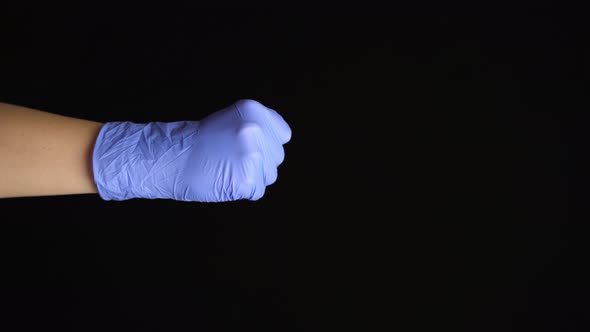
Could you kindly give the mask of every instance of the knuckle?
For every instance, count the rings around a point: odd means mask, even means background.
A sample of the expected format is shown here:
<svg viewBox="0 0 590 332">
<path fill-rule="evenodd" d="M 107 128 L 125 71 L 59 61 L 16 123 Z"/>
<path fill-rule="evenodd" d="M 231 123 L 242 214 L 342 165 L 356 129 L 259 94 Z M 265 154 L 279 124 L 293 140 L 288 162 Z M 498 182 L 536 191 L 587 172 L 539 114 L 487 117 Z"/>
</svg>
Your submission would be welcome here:
<svg viewBox="0 0 590 332">
<path fill-rule="evenodd" d="M 235 103 L 237 107 L 245 116 L 257 118 L 257 117 L 270 115 L 273 111 L 269 109 L 261 103 L 255 100 L 251 99 L 240 99 Z"/>
<path fill-rule="evenodd" d="M 236 132 L 236 137 L 237 141 L 242 143 L 249 147 L 248 151 L 257 149 L 260 143 L 260 140 L 263 135 L 262 128 L 257 123 L 248 122 L 239 126 Z"/>
<path fill-rule="evenodd" d="M 268 185 L 275 183 L 278 177 L 278 173 L 276 169 L 272 169 L 272 170 L 267 173 L 269 174 L 266 174 L 265 184 Z"/>
<path fill-rule="evenodd" d="M 287 127 L 284 133 L 284 137 L 283 138 L 285 142 L 289 142 L 291 140 L 292 136 L 292 132 L 291 128 L 287 126 Z"/>
<path fill-rule="evenodd" d="M 258 123 L 254 122 L 246 122 L 244 123 L 243 123 L 238 127 L 237 132 L 238 136 L 242 137 L 243 138 L 251 138 L 256 136 L 257 135 L 262 133 L 262 129 L 260 125 Z"/>
<path fill-rule="evenodd" d="M 260 109 L 263 105 L 257 101 L 252 99 L 241 99 L 236 102 L 236 105 L 243 111 L 247 111 L 256 109 Z"/>
<path fill-rule="evenodd" d="M 277 162 L 277 166 L 278 165 L 282 164 L 285 158 L 285 152 L 281 145 L 281 149 L 280 147 L 279 151 L 276 162 Z"/>
</svg>

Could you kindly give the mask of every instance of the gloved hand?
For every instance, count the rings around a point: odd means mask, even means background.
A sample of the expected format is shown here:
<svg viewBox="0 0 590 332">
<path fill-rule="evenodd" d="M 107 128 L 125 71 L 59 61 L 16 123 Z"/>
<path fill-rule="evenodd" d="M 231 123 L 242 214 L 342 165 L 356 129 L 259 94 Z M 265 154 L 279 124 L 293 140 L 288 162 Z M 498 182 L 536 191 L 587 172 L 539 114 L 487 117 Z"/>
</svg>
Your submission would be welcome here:
<svg viewBox="0 0 590 332">
<path fill-rule="evenodd" d="M 100 197 L 105 200 L 124 200 L 133 198 L 172 199 L 183 201 L 218 202 L 243 199 L 258 200 L 264 195 L 265 187 L 275 182 L 277 178 L 277 167 L 284 161 L 284 150 L 282 145 L 290 141 L 291 129 L 278 113 L 253 100 L 239 100 L 231 106 L 214 113 L 200 121 L 156 122 L 141 124 L 130 122 L 107 122 L 100 130 L 93 152 L 93 166 L 94 176 Z"/>
</svg>

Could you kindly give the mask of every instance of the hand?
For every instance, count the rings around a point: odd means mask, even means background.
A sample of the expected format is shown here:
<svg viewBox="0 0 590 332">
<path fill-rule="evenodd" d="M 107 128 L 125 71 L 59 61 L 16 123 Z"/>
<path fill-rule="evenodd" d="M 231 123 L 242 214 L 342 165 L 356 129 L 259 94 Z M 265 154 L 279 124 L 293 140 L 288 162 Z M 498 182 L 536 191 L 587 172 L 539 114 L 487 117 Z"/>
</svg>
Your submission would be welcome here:
<svg viewBox="0 0 590 332">
<path fill-rule="evenodd" d="M 284 160 L 283 145 L 291 139 L 291 129 L 278 113 L 253 100 L 239 100 L 231 106 L 214 113 L 200 121 L 154 122 L 143 124 L 128 122 L 112 122 L 104 124 L 98 136 L 93 153 L 94 177 L 101 197 L 106 200 L 123 200 L 132 198 L 171 199 L 185 201 L 218 202 L 243 199 L 258 200 L 265 194 L 265 187 L 277 181 L 277 168 Z"/>
</svg>

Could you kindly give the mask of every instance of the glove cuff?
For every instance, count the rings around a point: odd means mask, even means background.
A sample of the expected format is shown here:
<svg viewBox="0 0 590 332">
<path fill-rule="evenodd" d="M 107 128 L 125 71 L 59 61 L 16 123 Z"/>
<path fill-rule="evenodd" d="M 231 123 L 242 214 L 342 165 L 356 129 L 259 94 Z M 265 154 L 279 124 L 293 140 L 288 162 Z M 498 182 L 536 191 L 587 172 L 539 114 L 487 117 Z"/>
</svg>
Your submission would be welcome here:
<svg viewBox="0 0 590 332">
<path fill-rule="evenodd" d="M 129 176 L 132 155 L 131 151 L 136 148 L 141 137 L 143 129 L 147 124 L 141 124 L 129 122 L 107 122 L 101 128 L 97 137 L 93 151 L 93 173 L 99 196 L 104 200 L 115 200 L 119 201 L 138 197 L 132 193 L 132 189 L 131 179 Z"/>
<path fill-rule="evenodd" d="M 122 122 L 108 122 L 103 125 L 97 137 L 93 152 L 93 168 L 94 178 L 100 197 L 104 200 L 125 200 L 134 198 L 165 199 L 174 198 L 174 187 L 169 188 L 164 184 L 171 181 L 175 172 L 169 171 L 165 168 L 170 164 L 169 159 L 173 156 L 177 162 L 181 162 L 180 155 L 189 148 L 192 142 L 191 138 L 197 132 L 198 122 L 194 121 L 179 121 L 177 122 L 156 122 L 144 123 Z"/>
</svg>

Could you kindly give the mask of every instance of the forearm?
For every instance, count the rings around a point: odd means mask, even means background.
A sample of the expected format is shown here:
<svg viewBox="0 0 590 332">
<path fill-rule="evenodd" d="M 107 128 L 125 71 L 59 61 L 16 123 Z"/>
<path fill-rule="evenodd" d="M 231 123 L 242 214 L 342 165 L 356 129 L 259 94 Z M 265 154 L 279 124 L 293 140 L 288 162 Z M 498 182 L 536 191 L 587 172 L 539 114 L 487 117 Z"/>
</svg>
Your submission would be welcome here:
<svg viewBox="0 0 590 332">
<path fill-rule="evenodd" d="M 0 198 L 5 197 L 39 196 L 91 193 L 97 192 L 92 170 L 92 152 L 96 138 L 101 127 L 102 123 L 67 117 L 17 106 L 0 103 Z"/>
</svg>

